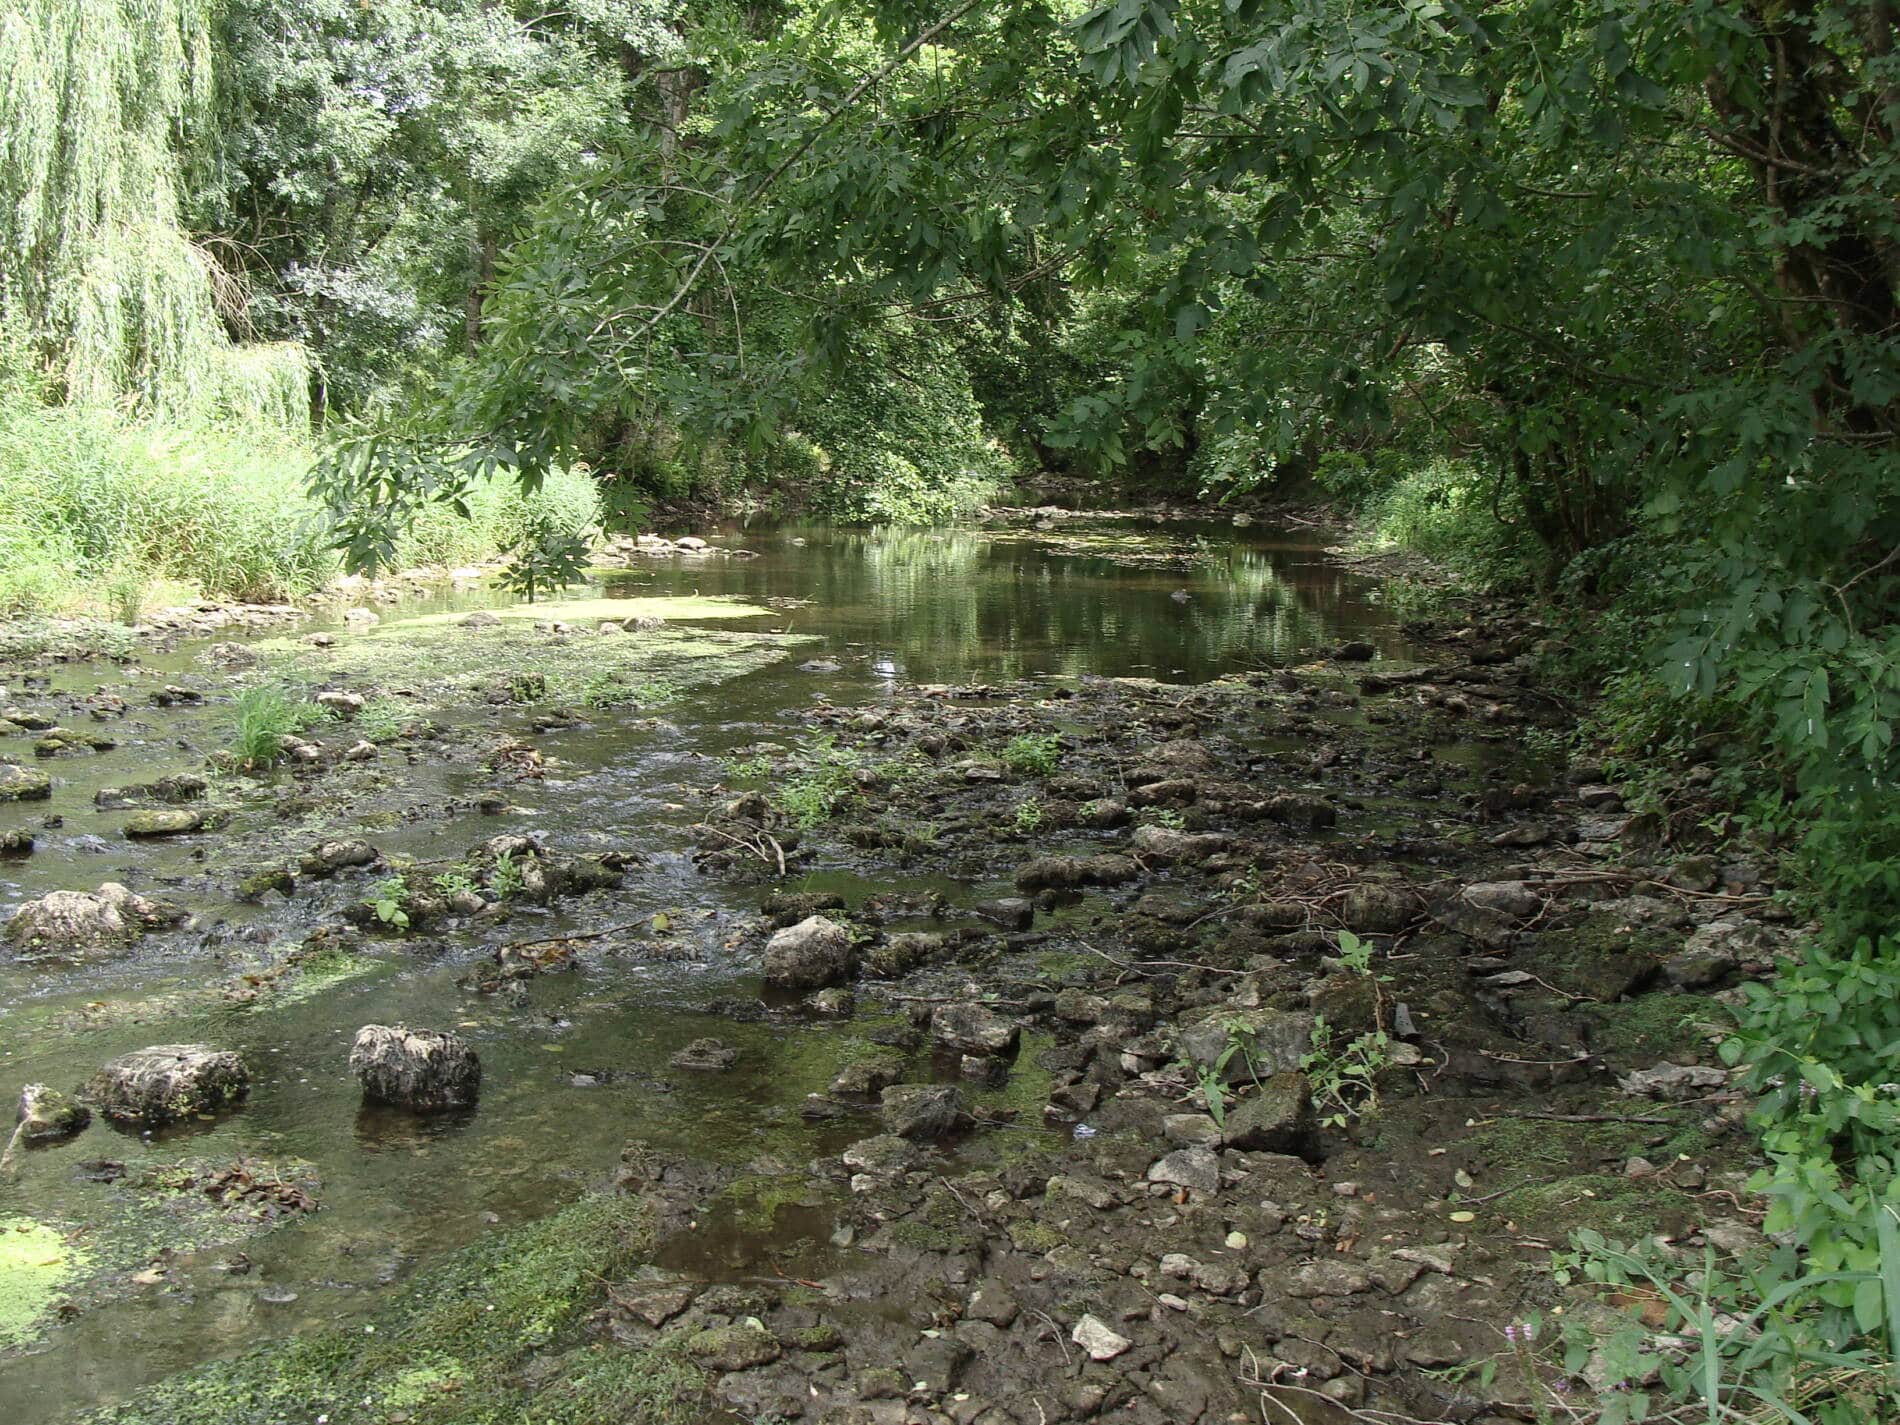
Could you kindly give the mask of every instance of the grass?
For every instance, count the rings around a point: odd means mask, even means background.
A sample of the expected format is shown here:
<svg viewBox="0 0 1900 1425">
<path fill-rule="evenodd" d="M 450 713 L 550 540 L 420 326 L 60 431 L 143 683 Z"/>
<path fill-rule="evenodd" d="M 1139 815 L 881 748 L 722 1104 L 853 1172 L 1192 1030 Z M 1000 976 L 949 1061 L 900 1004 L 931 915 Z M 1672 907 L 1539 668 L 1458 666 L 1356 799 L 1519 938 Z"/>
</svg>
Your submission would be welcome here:
<svg viewBox="0 0 1900 1425">
<path fill-rule="evenodd" d="M 234 702 L 231 756 L 239 767 L 253 770 L 271 767 L 281 757 L 284 740 L 312 726 L 327 715 L 318 705 L 294 696 L 278 685 L 264 685 L 242 691 Z"/>
<path fill-rule="evenodd" d="M 315 450 L 308 437 L 264 425 L 235 429 L 135 421 L 110 408 L 44 406 L 16 391 L 0 390 L 0 616 L 86 613 L 136 623 L 157 583 L 175 580 L 190 594 L 259 602 L 284 601 L 324 584 L 337 570 L 320 513 L 302 484 Z M 580 530 L 599 521 L 595 483 L 583 472 L 557 472 L 531 497 L 506 480 L 478 488 L 470 495 L 471 518 L 464 520 L 445 506 L 430 508 L 398 545 L 397 560 L 402 566 L 469 564 L 489 557 L 510 544 L 537 511 L 564 529 Z"/>
<path fill-rule="evenodd" d="M 1006 766 L 1018 772 L 1035 775 L 1049 775 L 1055 771 L 1061 756 L 1060 736 L 1053 734 L 1024 734 L 1013 738 L 1003 747 L 1000 756 Z"/>
</svg>

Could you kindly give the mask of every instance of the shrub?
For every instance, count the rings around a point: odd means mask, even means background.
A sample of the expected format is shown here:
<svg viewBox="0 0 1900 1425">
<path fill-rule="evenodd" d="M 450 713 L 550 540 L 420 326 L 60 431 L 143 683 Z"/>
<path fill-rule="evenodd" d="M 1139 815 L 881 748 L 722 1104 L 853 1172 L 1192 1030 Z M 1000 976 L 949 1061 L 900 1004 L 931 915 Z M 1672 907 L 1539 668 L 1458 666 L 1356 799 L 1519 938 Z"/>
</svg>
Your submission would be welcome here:
<svg viewBox="0 0 1900 1425">
<path fill-rule="evenodd" d="M 284 740 L 319 721 L 326 714 L 316 704 L 294 697 L 281 687 L 266 685 L 241 691 L 234 704 L 232 756 L 238 766 L 248 769 L 262 769 L 272 765 L 281 757 Z"/>
</svg>

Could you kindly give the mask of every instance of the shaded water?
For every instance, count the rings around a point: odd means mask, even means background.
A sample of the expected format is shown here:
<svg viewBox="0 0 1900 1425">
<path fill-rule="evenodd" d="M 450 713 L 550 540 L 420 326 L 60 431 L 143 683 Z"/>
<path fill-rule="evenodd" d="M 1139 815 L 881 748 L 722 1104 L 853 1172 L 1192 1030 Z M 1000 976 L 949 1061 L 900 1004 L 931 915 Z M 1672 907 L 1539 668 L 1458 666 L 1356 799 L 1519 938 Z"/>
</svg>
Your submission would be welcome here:
<svg viewBox="0 0 1900 1425">
<path fill-rule="evenodd" d="M 0 1218 L 28 1215 L 78 1233 L 117 1268 L 160 1265 L 158 1280 L 114 1288 L 28 1350 L 0 1356 L 0 1420 L 29 1425 L 253 1342 L 367 1310 L 382 1288 L 474 1236 L 539 1216 L 605 1178 L 628 1139 L 737 1164 L 769 1181 L 867 1131 L 859 1123 L 814 1130 L 796 1108 L 831 1077 L 841 1041 L 867 1026 L 749 1024 L 702 1012 L 718 996 L 756 997 L 757 981 L 721 951 L 724 937 L 756 908 L 758 891 L 698 878 L 685 854 L 700 795 L 723 775 L 718 754 L 762 738 L 791 742 L 813 700 L 874 701 L 902 682 L 983 683 L 1028 676 L 1137 675 L 1184 681 L 1305 658 L 1348 636 L 1402 651 L 1370 588 L 1300 535 L 1173 524 L 1163 530 L 1069 527 L 1054 532 L 738 530 L 721 539 L 759 558 L 658 561 L 600 575 L 602 595 L 739 594 L 774 609 L 761 625 L 820 637 L 789 661 L 665 706 L 660 724 L 630 711 L 535 739 L 560 770 L 509 790 L 520 809 L 500 818 L 446 809 L 489 784 L 474 768 L 428 762 L 401 769 L 367 836 L 387 853 L 431 859 L 458 855 L 501 830 L 539 830 L 557 852 L 632 848 L 650 858 L 620 893 L 492 932 L 387 942 L 362 974 L 244 1008 L 214 991 L 236 969 L 264 965 L 349 898 L 341 883 L 261 908 L 230 903 L 234 870 L 283 856 L 284 779 L 219 836 L 134 845 L 117 836 L 125 815 L 93 810 L 96 789 L 199 768 L 225 735 L 226 706 L 163 711 L 146 705 L 146 691 L 199 666 L 189 645 L 125 669 L 95 666 L 54 670 L 55 690 L 120 692 L 135 710 L 106 726 L 118 750 L 57 763 L 54 802 L 0 809 L 0 824 L 33 826 L 42 846 L 31 859 L 0 864 L 0 914 L 31 896 L 113 880 L 187 904 L 207 930 L 155 939 L 132 961 L 79 968 L 0 965 L 0 1095 L 34 1080 L 72 1087 L 113 1055 L 150 1043 L 204 1040 L 244 1051 L 255 1078 L 249 1101 L 222 1120 L 143 1136 L 99 1123 L 70 1143 L 28 1153 L 16 1182 L 0 1182 Z M 105 1158 L 136 1168 L 183 1157 L 309 1160 L 321 1175 L 320 1212 L 245 1242 L 168 1258 L 189 1223 L 144 1222 L 142 1246 L 128 1260 L 120 1190 L 90 1180 L 80 1165 Z M 457 1028 L 476 1043 L 486 1069 L 480 1110 L 463 1119 L 426 1123 L 362 1109 L 345 1057 L 358 1025 L 394 1021 Z M 483 997 L 457 985 L 469 963 L 499 940 L 646 917 L 664 909 L 699 959 L 664 966 L 600 960 L 581 972 L 532 980 L 523 998 Z M 780 1264 L 825 1251 L 823 1205 L 793 1203 L 709 1216 L 696 1270 L 741 1269 L 754 1240 L 774 1235 Z M 799 882 L 848 892 L 941 890 L 960 901 L 997 890 L 895 872 L 872 883 L 832 866 Z M 668 1069 L 670 1054 L 700 1035 L 716 1035 L 742 1050 L 735 1071 L 703 1077 Z M 417 602 L 418 611 L 494 603 L 479 590 Z M 813 658 L 838 664 L 836 672 L 800 671 Z"/>
</svg>

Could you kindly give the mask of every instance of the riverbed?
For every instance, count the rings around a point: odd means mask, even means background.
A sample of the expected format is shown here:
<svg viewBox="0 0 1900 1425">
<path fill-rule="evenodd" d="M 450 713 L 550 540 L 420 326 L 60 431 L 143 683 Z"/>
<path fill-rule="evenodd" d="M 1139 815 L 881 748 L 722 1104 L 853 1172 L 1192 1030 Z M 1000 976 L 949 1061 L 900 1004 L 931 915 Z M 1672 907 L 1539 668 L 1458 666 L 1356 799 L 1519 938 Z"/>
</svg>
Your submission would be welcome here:
<svg viewBox="0 0 1900 1425">
<path fill-rule="evenodd" d="M 760 612 L 740 619 L 669 619 L 668 630 L 784 638 L 757 667 L 681 690 L 659 672 L 567 720 L 546 715 L 586 690 L 572 685 L 520 701 L 439 710 L 434 738 L 384 742 L 339 811 L 298 771 L 213 773 L 211 797 L 230 817 L 220 829 L 142 842 L 120 835 L 132 813 L 95 807 L 100 789 L 198 773 L 228 740 L 232 692 L 262 675 L 189 640 L 117 664 L 85 663 L 8 670 L 8 699 L 116 744 L 41 760 L 56 779 L 50 801 L 7 805 L 4 821 L 36 835 L 33 855 L 0 863 L 0 913 L 42 894 L 114 881 L 182 905 L 196 921 L 110 961 L 0 965 L 0 1091 L 34 1081 L 71 1089 L 114 1055 L 152 1043 L 207 1042 L 242 1052 L 254 1078 L 243 1106 L 213 1120 L 142 1132 L 100 1122 L 67 1143 L 30 1151 L 0 1191 L 0 1216 L 49 1224 L 80 1251 L 61 1315 L 35 1321 L 0 1356 L 0 1413 L 16 1425 L 52 1420 L 256 1342 L 366 1315 L 418 1271 L 471 1240 L 545 1215 L 602 1182 L 628 1142 L 760 1171 L 839 1151 L 859 1130 L 798 1117 L 834 1073 L 833 1024 L 745 1020 L 707 1007 L 758 996 L 756 958 L 727 944 L 760 904 L 758 886 L 700 873 L 692 854 L 707 805 L 758 743 L 798 745 L 817 709 L 880 705 L 925 684 L 954 689 L 1123 677 L 1181 684 L 1305 663 L 1350 640 L 1397 661 L 1409 650 L 1376 585 L 1339 564 L 1305 531 L 1065 522 L 1055 529 L 848 532 L 798 528 L 734 529 L 713 538 L 715 552 L 636 556 L 561 596 L 587 636 L 624 601 L 733 598 Z M 245 875 L 324 836 L 351 831 L 394 861 L 454 858 L 502 833 L 535 833 L 557 853 L 637 857 L 616 891 L 427 934 L 371 936 L 317 972 L 285 973 L 292 952 L 363 892 L 344 877 L 242 904 L 233 895 Z M 485 1082 L 478 1111 L 434 1120 L 365 1107 L 345 1059 L 359 1025 L 398 1021 L 457 1030 L 479 1049 Z M 824 1195 L 803 1193 L 751 1213 L 724 1211 L 675 1263 L 742 1273 L 770 1253 L 778 1269 L 815 1273 L 831 1250 Z M 179 1163 L 264 1165 L 309 1183 L 316 1211 L 238 1224 L 127 1186 Z M 500 943 L 642 921 L 678 954 L 590 957 L 583 969 L 484 992 L 469 971 Z M 822 857 L 797 868 L 788 889 L 972 904 L 1010 887 L 961 877 L 924 856 L 901 866 Z M 374 609 L 374 626 L 335 606 L 273 639 L 281 665 L 321 683 L 308 636 L 399 644 L 403 620 L 466 616 L 508 601 L 474 587 Z M 510 739 L 533 748 L 537 775 L 511 780 L 453 750 Z M 678 1050 L 710 1035 L 740 1051 L 729 1073 L 697 1076 L 668 1067 Z"/>
</svg>

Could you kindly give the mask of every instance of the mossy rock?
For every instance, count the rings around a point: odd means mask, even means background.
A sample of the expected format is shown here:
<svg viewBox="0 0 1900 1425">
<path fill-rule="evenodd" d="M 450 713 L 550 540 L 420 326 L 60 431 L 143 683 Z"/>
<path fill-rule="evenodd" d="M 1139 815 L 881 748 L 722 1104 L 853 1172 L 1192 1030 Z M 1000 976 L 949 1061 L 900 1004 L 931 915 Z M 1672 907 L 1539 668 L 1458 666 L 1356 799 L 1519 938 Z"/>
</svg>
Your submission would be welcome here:
<svg viewBox="0 0 1900 1425">
<path fill-rule="evenodd" d="M 40 800 L 51 799 L 52 779 L 46 772 L 9 763 L 0 763 L 0 802 Z"/>
</svg>

